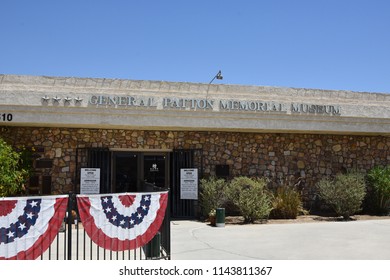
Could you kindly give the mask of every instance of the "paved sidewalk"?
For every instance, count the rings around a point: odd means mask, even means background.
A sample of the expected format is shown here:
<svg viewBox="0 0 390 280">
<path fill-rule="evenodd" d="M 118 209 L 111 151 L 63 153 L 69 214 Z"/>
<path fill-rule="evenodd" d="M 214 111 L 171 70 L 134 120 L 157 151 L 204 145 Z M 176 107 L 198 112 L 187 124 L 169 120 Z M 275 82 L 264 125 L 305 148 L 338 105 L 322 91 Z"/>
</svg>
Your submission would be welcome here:
<svg viewBox="0 0 390 280">
<path fill-rule="evenodd" d="M 209 259 L 226 260 L 264 259 L 269 260 L 352 260 L 356 259 L 365 260 L 390 260 L 390 220 L 375 220 L 340 222 L 327 222 L 290 224 L 229 225 L 221 228 L 212 227 L 204 223 L 193 221 L 172 221 L 172 243 L 172 260 L 205 260 Z"/>
</svg>

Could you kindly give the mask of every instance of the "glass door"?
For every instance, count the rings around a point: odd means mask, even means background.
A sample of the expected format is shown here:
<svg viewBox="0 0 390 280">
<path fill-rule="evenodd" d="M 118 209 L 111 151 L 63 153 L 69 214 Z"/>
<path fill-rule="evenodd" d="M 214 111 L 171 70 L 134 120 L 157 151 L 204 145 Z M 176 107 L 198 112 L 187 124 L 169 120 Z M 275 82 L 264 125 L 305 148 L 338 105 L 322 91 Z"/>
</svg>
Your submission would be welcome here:
<svg viewBox="0 0 390 280">
<path fill-rule="evenodd" d="M 154 185 L 160 188 L 166 188 L 168 185 L 168 174 L 169 170 L 168 166 L 168 156 L 164 153 L 133 152 L 113 152 L 113 162 L 112 191 L 116 193 L 127 192 L 141 192 L 152 191 Z"/>
<path fill-rule="evenodd" d="M 149 183 L 161 188 L 165 188 L 167 185 L 166 178 L 167 180 L 166 171 L 167 173 L 166 165 L 167 157 L 164 155 L 151 155 L 145 154 L 144 157 L 144 179 L 145 183 Z"/>
<path fill-rule="evenodd" d="M 124 153 L 114 153 L 114 174 L 113 178 L 114 192 L 118 193 L 125 192 L 136 192 L 138 189 L 140 184 L 138 166 L 139 156 L 135 153 Z"/>
</svg>

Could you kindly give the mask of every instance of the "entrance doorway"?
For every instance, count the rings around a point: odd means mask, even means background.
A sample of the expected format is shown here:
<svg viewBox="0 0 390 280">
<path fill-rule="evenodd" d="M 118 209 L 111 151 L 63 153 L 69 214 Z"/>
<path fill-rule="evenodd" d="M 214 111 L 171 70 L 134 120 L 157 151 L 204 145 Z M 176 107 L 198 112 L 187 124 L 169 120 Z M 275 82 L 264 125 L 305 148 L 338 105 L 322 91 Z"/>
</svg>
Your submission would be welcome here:
<svg viewBox="0 0 390 280">
<path fill-rule="evenodd" d="M 139 192 L 148 191 L 152 185 L 162 188 L 167 188 L 169 185 L 169 166 L 168 162 L 169 153 L 130 152 L 114 152 L 113 155 L 112 191 L 115 193 L 126 192 Z"/>
<path fill-rule="evenodd" d="M 170 188 L 170 209 L 172 217 L 177 218 L 189 218 L 194 217 L 199 213 L 197 200 L 180 199 L 181 190 L 180 171 L 183 168 L 198 168 L 199 172 L 199 178 L 203 177 L 203 153 L 201 149 L 180 149 L 169 152 L 147 151 L 112 151 L 107 148 L 77 148 L 76 153 L 76 169 L 77 169 L 75 181 L 77 183 L 74 190 L 76 193 L 80 191 L 80 172 L 81 168 L 100 168 L 100 193 L 144 192 L 151 191 L 150 186 L 156 185 L 158 187 L 166 189 Z"/>
</svg>

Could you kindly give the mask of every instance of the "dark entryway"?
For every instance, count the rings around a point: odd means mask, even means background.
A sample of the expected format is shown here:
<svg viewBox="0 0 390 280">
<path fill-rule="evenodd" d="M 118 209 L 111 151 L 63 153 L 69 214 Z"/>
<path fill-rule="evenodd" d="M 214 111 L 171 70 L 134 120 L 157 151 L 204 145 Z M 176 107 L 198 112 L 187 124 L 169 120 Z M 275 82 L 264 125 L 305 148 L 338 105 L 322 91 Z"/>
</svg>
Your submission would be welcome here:
<svg viewBox="0 0 390 280">
<path fill-rule="evenodd" d="M 134 153 L 115 153 L 113 162 L 114 162 L 114 193 L 131 192 L 137 192 L 140 185 L 140 181 L 138 178 L 138 164 L 139 156 Z"/>
<path fill-rule="evenodd" d="M 181 188 L 180 183 L 180 170 L 183 168 L 197 168 L 199 179 L 203 176 L 203 154 L 201 149 L 178 149 L 171 152 L 145 151 L 111 151 L 107 148 L 81 148 L 77 150 L 77 157 L 76 167 L 77 171 L 75 183 L 75 193 L 79 193 L 80 188 L 79 184 L 80 180 L 80 168 L 100 168 L 100 193 L 142 192 L 155 191 L 159 189 L 170 189 L 170 202 L 171 216 L 174 218 L 195 218 L 199 213 L 198 200 L 180 199 Z"/>
<path fill-rule="evenodd" d="M 113 174 L 112 191 L 116 193 L 121 192 L 136 192 L 147 191 L 148 186 L 153 185 L 159 188 L 168 188 L 169 184 L 168 175 L 168 153 L 162 153 L 132 152 L 113 152 Z"/>
</svg>

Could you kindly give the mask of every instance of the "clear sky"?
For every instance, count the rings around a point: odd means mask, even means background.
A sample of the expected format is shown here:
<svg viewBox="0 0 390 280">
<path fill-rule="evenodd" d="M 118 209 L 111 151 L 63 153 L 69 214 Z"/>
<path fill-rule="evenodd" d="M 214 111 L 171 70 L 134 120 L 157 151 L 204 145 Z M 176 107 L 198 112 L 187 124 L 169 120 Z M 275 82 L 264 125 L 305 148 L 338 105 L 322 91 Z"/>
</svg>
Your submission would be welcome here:
<svg viewBox="0 0 390 280">
<path fill-rule="evenodd" d="M 20 0 L 0 0 L 0 74 L 88 77 L 209 83 L 216 73 L 221 69 L 224 79 L 212 82 L 215 83 L 312 88 L 390 93 L 390 1 L 385 0 L 216 0 Z"/>
</svg>

